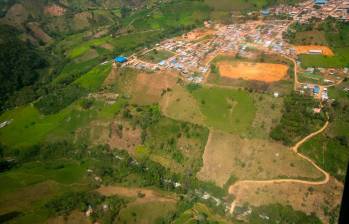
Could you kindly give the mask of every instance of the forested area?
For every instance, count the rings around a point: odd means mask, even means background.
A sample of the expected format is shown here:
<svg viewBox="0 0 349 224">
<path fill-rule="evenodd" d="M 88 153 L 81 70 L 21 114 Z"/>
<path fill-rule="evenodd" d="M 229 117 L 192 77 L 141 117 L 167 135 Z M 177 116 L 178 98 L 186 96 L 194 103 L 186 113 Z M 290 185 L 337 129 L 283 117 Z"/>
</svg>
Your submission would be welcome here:
<svg viewBox="0 0 349 224">
<path fill-rule="evenodd" d="M 25 86 L 29 86 L 34 84 L 39 78 L 39 74 L 37 70 L 42 68 L 48 65 L 46 61 L 35 48 L 34 46 L 27 42 L 24 42 L 17 38 L 18 33 L 15 29 L 9 26 L 0 26 L 0 98 L 0 103 L 1 107 L 0 110 L 4 110 L 7 104 L 5 104 L 6 100 L 16 91 L 19 90 Z"/>
</svg>

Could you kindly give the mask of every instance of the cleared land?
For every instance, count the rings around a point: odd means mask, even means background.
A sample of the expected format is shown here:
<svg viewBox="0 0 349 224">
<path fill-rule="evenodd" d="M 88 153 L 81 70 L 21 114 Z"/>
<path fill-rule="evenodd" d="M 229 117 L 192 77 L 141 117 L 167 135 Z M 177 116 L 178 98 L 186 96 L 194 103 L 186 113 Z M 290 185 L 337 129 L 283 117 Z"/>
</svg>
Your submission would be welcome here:
<svg viewBox="0 0 349 224">
<path fill-rule="evenodd" d="M 121 72 L 117 82 L 118 82 L 117 87 L 120 87 L 121 91 L 131 96 L 131 103 L 141 105 L 145 105 L 149 104 L 158 103 L 165 92 L 175 86 L 177 79 L 177 73 L 167 72 L 145 73 L 137 71 L 132 71 L 130 74 L 127 70 L 126 72 Z"/>
<path fill-rule="evenodd" d="M 300 45 L 298 46 L 294 46 L 295 49 L 297 54 L 308 54 L 309 50 L 321 50 L 323 55 L 330 56 L 334 56 L 334 54 L 332 50 L 328 47 L 327 46 L 313 45 Z"/>
<path fill-rule="evenodd" d="M 203 166 L 197 176 L 202 180 L 213 181 L 219 186 L 223 186 L 228 180 L 232 176 L 238 179 L 247 180 L 261 180 L 285 177 L 305 179 L 315 179 L 322 178 L 322 174 L 306 161 L 300 158 L 294 153 L 282 144 L 270 141 L 258 139 L 245 139 L 241 138 L 237 135 L 232 135 L 220 132 L 216 132 L 212 131 L 205 149 L 203 160 Z"/>
<path fill-rule="evenodd" d="M 166 93 L 162 99 L 160 103 L 161 109 L 163 113 L 167 116 L 177 120 L 185 121 L 197 124 L 204 124 L 204 117 L 200 110 L 199 104 L 193 96 L 183 87 L 179 85 L 173 87 L 172 91 Z"/>
<path fill-rule="evenodd" d="M 226 77 L 235 79 L 256 80 L 266 82 L 268 83 L 282 80 L 287 74 L 288 66 L 280 64 L 264 63 L 237 62 L 222 61 L 217 63 L 220 75 Z"/>
<path fill-rule="evenodd" d="M 314 213 L 325 223 L 329 223 L 331 216 L 335 216 L 338 214 L 339 204 L 340 203 L 343 189 L 343 185 L 332 177 L 329 183 L 323 185 L 309 186 L 299 183 L 276 183 L 272 184 L 260 183 L 252 183 L 240 185 L 236 185 L 230 188 L 229 192 L 236 196 L 236 206 L 242 205 L 246 202 L 255 206 L 265 205 L 273 203 L 279 203 L 285 205 L 291 205 L 296 210 L 302 211 L 308 214 Z"/>
</svg>

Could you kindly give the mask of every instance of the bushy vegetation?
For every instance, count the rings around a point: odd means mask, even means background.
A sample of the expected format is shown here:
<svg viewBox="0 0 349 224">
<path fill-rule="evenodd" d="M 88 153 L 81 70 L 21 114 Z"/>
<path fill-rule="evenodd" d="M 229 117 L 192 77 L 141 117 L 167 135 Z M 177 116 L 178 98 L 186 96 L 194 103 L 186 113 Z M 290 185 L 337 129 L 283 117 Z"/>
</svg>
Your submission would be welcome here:
<svg viewBox="0 0 349 224">
<path fill-rule="evenodd" d="M 69 85 L 69 86 L 62 88 L 61 88 L 54 90 L 41 98 L 34 104 L 42 114 L 52 114 L 58 112 L 66 107 L 87 93 L 86 90 L 77 85 Z"/>
<path fill-rule="evenodd" d="M 47 64 L 44 58 L 40 54 L 30 43 L 24 42 L 18 39 L 18 31 L 11 27 L 2 25 L 0 28 L 0 98 L 0 111 L 6 108 L 5 102 L 14 92 L 19 90 L 25 86 L 29 86 L 34 84 L 39 78 L 39 74 L 37 70 L 46 66 Z"/>
<path fill-rule="evenodd" d="M 327 130 L 323 133 L 311 139 L 300 147 L 300 151 L 315 160 L 317 164 L 339 180 L 344 182 L 349 158 L 349 109 L 349 95 L 346 95 L 342 89 L 338 87 L 332 87 L 330 91 L 331 97 L 336 97 L 336 101 L 329 105 L 328 107 L 330 118 L 330 124 Z"/>
<path fill-rule="evenodd" d="M 287 145 L 291 145 L 312 132 L 316 131 L 318 129 L 325 123 L 326 117 L 324 113 L 316 114 L 313 112 L 313 108 L 319 107 L 319 103 L 310 96 L 304 96 L 294 93 L 286 97 L 285 96 L 283 114 L 280 122 L 271 132 L 271 137 L 276 140 L 281 141 Z"/>
<path fill-rule="evenodd" d="M 125 201 L 115 196 L 108 198 L 99 194 L 95 192 L 67 192 L 52 199 L 45 204 L 45 208 L 47 208 L 52 215 L 67 215 L 73 210 L 77 209 L 83 212 L 87 212 L 90 208 L 91 213 L 90 215 L 93 222 L 100 221 L 103 223 L 113 223 L 118 217 L 120 211 L 125 205 Z"/>
<path fill-rule="evenodd" d="M 290 206 L 283 206 L 279 204 L 269 204 L 271 205 L 266 205 L 258 207 L 253 207 L 251 215 L 247 218 L 249 219 L 249 223 L 254 224 L 261 224 L 268 223 L 272 224 L 283 223 L 294 223 L 305 224 L 309 223 L 316 224 L 320 224 L 322 223 L 314 214 L 308 215 L 300 211 L 296 211 Z"/>
</svg>

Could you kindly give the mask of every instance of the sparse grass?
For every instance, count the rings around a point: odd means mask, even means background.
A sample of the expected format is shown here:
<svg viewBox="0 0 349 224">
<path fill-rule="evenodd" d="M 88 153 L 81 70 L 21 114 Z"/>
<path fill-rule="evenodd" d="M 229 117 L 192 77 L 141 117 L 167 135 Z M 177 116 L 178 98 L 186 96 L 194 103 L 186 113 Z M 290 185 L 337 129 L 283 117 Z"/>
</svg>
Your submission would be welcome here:
<svg viewBox="0 0 349 224">
<path fill-rule="evenodd" d="M 203 156 L 204 162 L 203 166 L 197 176 L 201 179 L 207 181 L 213 181 L 219 186 L 223 187 L 232 175 L 238 180 L 260 180 L 280 178 L 299 178 L 316 180 L 322 178 L 322 174 L 314 167 L 281 144 L 270 140 L 254 139 L 244 139 L 236 135 L 232 135 L 221 132 L 212 132 L 211 136 Z"/>
<path fill-rule="evenodd" d="M 171 91 L 165 94 L 161 101 L 160 105 L 162 110 L 165 115 L 170 117 L 176 120 L 185 121 L 197 124 L 204 124 L 204 118 L 200 110 L 199 104 L 193 96 L 183 87 L 177 84 Z"/>
<path fill-rule="evenodd" d="M 118 223 L 135 223 L 150 224 L 154 223 L 157 219 L 165 216 L 169 213 L 175 210 L 175 206 L 176 207 L 174 202 L 166 202 L 155 201 L 146 203 L 138 204 L 130 204 L 125 208 L 120 211 L 120 215 L 118 221 Z"/>
</svg>

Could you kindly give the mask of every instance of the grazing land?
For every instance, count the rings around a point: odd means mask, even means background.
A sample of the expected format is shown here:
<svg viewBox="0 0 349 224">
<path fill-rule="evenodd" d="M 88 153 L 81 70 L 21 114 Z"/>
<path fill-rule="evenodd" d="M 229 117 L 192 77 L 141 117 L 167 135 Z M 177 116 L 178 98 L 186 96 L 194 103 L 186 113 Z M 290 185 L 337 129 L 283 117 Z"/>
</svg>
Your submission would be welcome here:
<svg viewBox="0 0 349 224">
<path fill-rule="evenodd" d="M 256 111 L 256 109 L 253 103 L 253 99 L 247 92 L 240 90 L 236 90 L 227 88 L 207 87 L 195 89 L 192 93 L 200 105 L 200 109 L 205 117 L 205 122 L 207 126 L 229 132 L 236 133 L 245 133 L 251 125 L 253 121 Z"/>
</svg>

